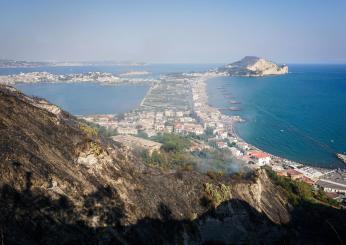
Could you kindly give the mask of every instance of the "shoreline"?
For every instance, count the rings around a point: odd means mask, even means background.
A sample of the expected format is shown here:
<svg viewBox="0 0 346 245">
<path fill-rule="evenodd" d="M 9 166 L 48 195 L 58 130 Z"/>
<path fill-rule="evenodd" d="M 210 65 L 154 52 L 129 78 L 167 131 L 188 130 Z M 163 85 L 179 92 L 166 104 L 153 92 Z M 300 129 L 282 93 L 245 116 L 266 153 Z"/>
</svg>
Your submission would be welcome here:
<svg viewBox="0 0 346 245">
<path fill-rule="evenodd" d="M 331 169 L 346 168 L 346 165 L 338 167 L 332 166 L 328 167 L 322 166 L 318 166 L 319 164 L 315 162 L 302 162 L 298 160 L 293 160 L 286 158 L 283 156 L 277 156 L 274 154 L 267 152 L 265 152 L 273 156 L 275 156 L 279 158 L 284 159 L 288 161 L 297 162 L 295 163 L 300 164 L 316 168 L 327 169 Z M 238 122 L 235 122 L 232 129 L 232 134 L 236 136 L 239 139 L 245 142 L 246 142 L 246 140 L 242 138 L 236 130 L 236 123 Z M 332 154 L 335 158 L 340 160 L 337 162 L 341 163 L 342 161 L 342 159 L 338 158 L 337 155 L 342 155 L 342 153 L 338 154 L 336 151 L 335 154 Z M 247 142 L 247 144 L 251 145 L 253 147 L 257 148 L 264 152 L 266 151 L 261 149 L 260 148 L 260 146 L 256 146 Z M 205 80 L 206 84 L 207 84 L 209 79 Z M 223 113 L 222 110 L 219 109 L 219 110 L 221 114 Z M 242 103 L 241 101 L 237 101 L 237 103 Z M 272 76 L 280 76 L 278 75 L 269 75 Z M 257 78 L 259 76 L 253 76 Z M 345 159 L 345 164 L 346 162 L 346 157 Z M 245 123 L 245 118 L 244 121 Z"/>
<path fill-rule="evenodd" d="M 271 167 L 273 170 L 279 174 L 288 168 L 290 168 L 298 171 L 302 169 L 307 170 L 305 171 L 301 171 L 305 177 L 311 180 L 315 183 L 319 180 L 324 176 L 334 172 L 338 172 L 339 168 L 331 168 L 317 167 L 280 157 L 267 152 L 253 145 L 248 143 L 243 139 L 239 135 L 236 131 L 235 127 L 236 123 L 239 123 L 242 119 L 238 116 L 228 116 L 224 114 L 216 108 L 209 105 L 208 100 L 207 83 L 210 79 L 221 76 L 208 74 L 206 75 L 202 75 L 192 81 L 198 84 L 194 86 L 197 87 L 202 88 L 202 91 L 194 89 L 192 84 L 192 97 L 197 98 L 201 97 L 204 98 L 197 101 L 197 110 L 201 110 L 202 107 L 207 111 L 213 111 L 220 115 L 216 122 L 224 123 L 226 121 L 229 123 L 224 127 L 230 135 L 236 139 L 237 144 L 241 145 L 245 145 L 248 150 L 244 150 L 244 155 L 236 157 L 235 158 L 239 160 L 246 160 L 246 157 L 242 157 L 244 156 L 248 156 L 250 151 L 257 151 L 269 156 L 272 159 L 266 165 Z M 315 174 L 310 174 L 306 173 L 306 171 L 310 172 L 311 170 Z M 234 117 L 237 117 L 237 120 L 234 120 Z"/>
<path fill-rule="evenodd" d="M 203 144 L 207 145 L 212 143 L 214 148 L 226 150 L 233 158 L 251 169 L 256 169 L 264 166 L 268 166 L 279 175 L 291 177 L 293 179 L 299 179 L 311 185 L 317 185 L 321 187 L 319 182 L 324 181 L 326 187 L 321 188 L 329 188 L 330 180 L 334 183 L 339 182 L 336 189 L 346 193 L 346 188 L 342 185 L 346 185 L 346 169 L 329 169 L 321 167 L 314 167 L 308 164 L 301 163 L 277 156 L 262 150 L 260 148 L 248 143 L 240 137 L 235 128 L 237 123 L 245 121 L 240 116 L 223 114 L 221 110 L 210 105 L 207 87 L 208 80 L 218 77 L 223 77 L 226 75 L 212 70 L 211 71 L 200 73 L 183 73 L 167 75 L 159 80 L 155 79 L 145 79 L 149 88 L 141 101 L 139 106 L 125 114 L 125 118 L 120 120 L 112 118 L 107 118 L 106 122 L 101 120 L 98 123 L 103 126 L 121 129 L 122 134 L 138 134 L 137 123 L 141 124 L 144 131 L 149 137 L 163 132 L 183 134 L 187 132 L 194 133 L 198 135 L 205 133 L 208 128 L 212 129 L 212 134 L 207 137 Z M 132 82 L 135 80 L 127 79 L 113 85 L 141 85 Z M 151 96 L 155 99 L 149 102 L 153 105 L 145 105 L 146 99 Z M 165 126 L 165 120 L 168 120 L 174 124 L 170 126 Z M 161 88 L 153 94 L 157 85 Z M 65 80 L 63 83 L 69 84 Z M 178 100 L 176 96 L 181 96 Z M 95 82 L 98 84 L 103 85 L 99 82 Z"/>
</svg>

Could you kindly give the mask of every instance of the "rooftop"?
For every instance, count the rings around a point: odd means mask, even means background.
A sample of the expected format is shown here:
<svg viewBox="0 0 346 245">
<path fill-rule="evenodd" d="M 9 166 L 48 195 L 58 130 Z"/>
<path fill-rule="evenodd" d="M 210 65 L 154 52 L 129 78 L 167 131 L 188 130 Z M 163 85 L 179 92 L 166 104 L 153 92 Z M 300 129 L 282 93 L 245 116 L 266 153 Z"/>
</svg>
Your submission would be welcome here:
<svg viewBox="0 0 346 245">
<path fill-rule="evenodd" d="M 270 157 L 269 154 L 259 151 L 254 151 L 249 153 L 250 155 L 251 156 L 252 156 L 258 159 Z"/>
</svg>

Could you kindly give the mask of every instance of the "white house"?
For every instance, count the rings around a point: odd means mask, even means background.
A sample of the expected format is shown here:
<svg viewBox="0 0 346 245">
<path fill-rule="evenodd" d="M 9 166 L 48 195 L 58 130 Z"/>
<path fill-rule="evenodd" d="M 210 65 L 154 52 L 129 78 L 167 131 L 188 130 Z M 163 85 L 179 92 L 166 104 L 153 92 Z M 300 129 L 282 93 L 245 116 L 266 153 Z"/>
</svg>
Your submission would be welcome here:
<svg viewBox="0 0 346 245">
<path fill-rule="evenodd" d="M 259 151 L 253 151 L 249 153 L 250 157 L 255 159 L 256 161 L 257 159 L 257 165 L 261 166 L 268 165 L 270 163 L 271 157 L 266 153 Z"/>
</svg>

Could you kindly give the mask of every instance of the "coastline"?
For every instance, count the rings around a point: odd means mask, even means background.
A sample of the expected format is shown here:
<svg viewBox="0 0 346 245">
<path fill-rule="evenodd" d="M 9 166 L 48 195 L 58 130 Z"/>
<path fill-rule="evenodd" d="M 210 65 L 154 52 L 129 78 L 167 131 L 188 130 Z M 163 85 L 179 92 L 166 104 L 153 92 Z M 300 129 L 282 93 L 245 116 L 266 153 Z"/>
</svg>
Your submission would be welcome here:
<svg viewBox="0 0 346 245">
<path fill-rule="evenodd" d="M 304 175 L 305 182 L 310 182 L 310 180 L 314 183 L 318 182 L 319 180 L 328 181 L 330 180 L 323 180 L 323 176 L 339 171 L 335 168 L 331 169 L 320 167 L 316 167 L 290 160 L 282 157 L 276 156 L 270 153 L 266 152 L 255 146 L 248 143 L 240 137 L 235 128 L 236 123 L 240 123 L 242 119 L 238 116 L 229 116 L 225 115 L 218 109 L 209 105 L 208 101 L 207 84 L 208 80 L 219 76 L 217 75 L 206 74 L 208 75 L 202 75 L 193 81 L 197 83 L 196 87 L 202 88 L 202 91 L 197 90 L 192 88 L 192 94 L 193 98 L 204 98 L 197 100 L 197 107 L 193 107 L 199 111 L 203 108 L 205 112 L 212 111 L 219 115 L 218 119 L 215 121 L 225 125 L 224 130 L 225 128 L 230 136 L 235 138 L 236 145 L 243 145 L 248 150 L 244 150 L 244 156 L 236 156 L 236 159 L 249 163 L 249 152 L 257 151 L 270 157 L 271 160 L 265 165 L 269 166 L 276 172 L 280 175 L 284 174 L 285 170 L 290 169 L 296 170 Z"/>
<path fill-rule="evenodd" d="M 140 132 L 137 126 L 140 126 L 140 130 L 145 133 L 150 137 L 164 132 L 181 134 L 185 135 L 191 133 L 198 135 L 205 134 L 209 128 L 212 133 L 207 136 L 203 143 L 206 146 L 211 144 L 214 148 L 218 148 L 224 150 L 235 159 L 245 166 L 252 169 L 256 169 L 264 166 L 268 166 L 279 175 L 301 180 L 311 185 L 316 185 L 323 188 L 329 188 L 333 181 L 333 190 L 340 190 L 346 194 L 346 170 L 321 168 L 304 164 L 271 154 L 253 145 L 248 143 L 240 136 L 236 130 L 236 124 L 244 121 L 240 116 L 223 114 L 221 108 L 217 108 L 209 105 L 209 98 L 207 88 L 207 81 L 213 78 L 227 76 L 227 74 L 219 72 L 215 70 L 209 70 L 208 72 L 194 73 L 176 73 L 163 76 L 158 79 L 145 79 L 140 81 L 149 85 L 149 89 L 140 102 L 139 106 L 129 112 L 124 113 L 124 118 L 118 119 L 113 116 L 104 115 L 103 117 L 86 117 L 86 119 L 105 127 L 109 127 L 123 134 L 129 134 L 136 135 Z M 133 78 L 129 78 L 110 84 L 119 85 L 137 85 L 139 80 Z M 25 83 L 28 84 L 39 84 L 43 82 Z M 98 81 L 97 84 L 104 85 L 103 81 Z M 85 80 L 78 83 L 87 83 Z M 70 83 L 65 81 L 61 83 Z M 167 121 L 171 122 L 166 125 Z"/>
</svg>

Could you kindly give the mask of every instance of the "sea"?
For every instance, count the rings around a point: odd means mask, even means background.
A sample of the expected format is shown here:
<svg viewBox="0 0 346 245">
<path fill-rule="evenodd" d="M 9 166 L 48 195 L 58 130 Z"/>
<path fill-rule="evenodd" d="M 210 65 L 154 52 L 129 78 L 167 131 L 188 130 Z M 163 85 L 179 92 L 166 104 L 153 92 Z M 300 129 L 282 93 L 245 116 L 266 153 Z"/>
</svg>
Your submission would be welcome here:
<svg viewBox="0 0 346 245">
<path fill-rule="evenodd" d="M 209 99 L 209 104 L 221 109 L 223 113 L 230 115 L 240 115 L 246 122 L 236 124 L 236 133 L 246 141 L 265 151 L 278 156 L 313 166 L 329 168 L 344 168 L 346 165 L 338 160 L 334 154 L 346 152 L 346 65 L 297 65 L 293 64 L 289 66 L 290 73 L 281 76 L 259 77 L 221 77 L 210 79 L 207 86 Z M 33 85 L 25 84 L 17 84 L 16 87 L 27 94 L 45 98 L 49 101 L 76 115 L 105 114 L 115 114 L 127 112 L 138 107 L 150 87 L 143 85 L 128 85 L 106 86 L 95 83 L 49 84 L 42 83 Z M 21 72 L 45 71 L 57 74 L 94 72 L 92 71 L 109 72 L 115 74 L 136 70 L 143 70 L 151 72 L 149 76 L 158 77 L 162 74 L 196 71 L 203 71 L 220 66 L 220 64 L 156 64 L 132 67 L 126 66 L 97 66 L 61 67 L 9 68 L 0 68 L 0 75 L 17 74 Z"/>
<path fill-rule="evenodd" d="M 48 101 L 57 105 L 69 112 L 75 115 L 112 114 L 118 114 L 130 111 L 138 107 L 149 89 L 149 85 L 101 85 L 97 83 L 51 83 L 29 84 L 22 83 L 15 86 L 20 90 L 31 96 L 35 96 L 47 99 Z M 221 64 L 149 64 L 140 66 L 113 65 L 101 66 L 61 66 L 18 68 L 0 68 L 0 75 L 11 75 L 30 72 L 48 72 L 54 74 L 66 74 L 96 72 L 105 72 L 119 75 L 131 71 L 148 71 L 149 75 L 137 76 L 135 77 L 158 77 L 163 74 L 188 72 L 193 71 L 204 71 L 218 66 Z"/>
<path fill-rule="evenodd" d="M 75 115 L 112 114 L 119 114 L 127 112 L 138 107 L 149 89 L 149 85 L 119 85 L 115 86 L 109 85 L 101 85 L 97 83 L 58 83 L 50 84 L 46 83 L 34 84 L 16 84 L 16 88 L 22 91 L 26 94 L 43 98 L 54 104 L 58 105 L 65 110 Z"/>
<path fill-rule="evenodd" d="M 209 80 L 208 85 L 209 103 L 213 106 L 223 109 L 222 112 L 229 115 L 239 115 L 246 121 L 235 126 L 237 134 L 247 142 L 269 153 L 302 163 L 318 167 L 335 168 L 344 168 L 346 165 L 336 158 L 336 153 L 346 153 L 346 65 L 289 65 L 289 74 L 280 76 L 260 77 L 221 77 Z"/>
</svg>

